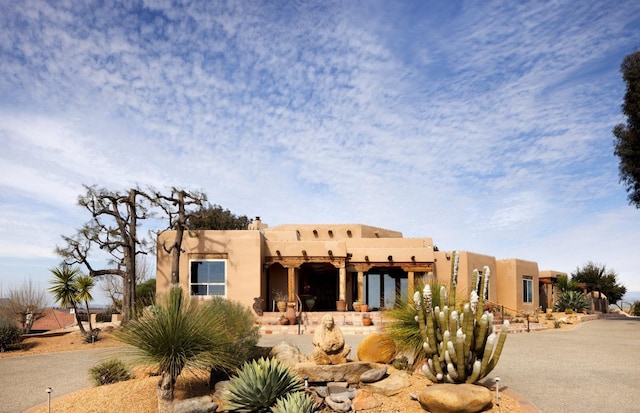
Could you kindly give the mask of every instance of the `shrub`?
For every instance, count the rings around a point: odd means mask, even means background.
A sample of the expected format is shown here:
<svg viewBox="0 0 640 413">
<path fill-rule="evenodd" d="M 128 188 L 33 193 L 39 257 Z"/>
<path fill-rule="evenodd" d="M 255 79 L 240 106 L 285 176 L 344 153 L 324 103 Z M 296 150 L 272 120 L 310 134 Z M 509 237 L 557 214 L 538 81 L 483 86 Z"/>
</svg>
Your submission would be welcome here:
<svg viewBox="0 0 640 413">
<path fill-rule="evenodd" d="M 397 305 L 393 308 L 385 312 L 393 321 L 385 327 L 385 331 L 390 338 L 394 340 L 399 351 L 405 352 L 413 357 L 413 366 L 419 365 L 426 356 L 423 344 L 424 341 L 416 319 L 417 310 L 414 301 L 409 302 L 406 298 L 398 297 L 396 300 Z M 439 302 L 439 297 L 441 284 L 435 281 L 429 283 L 433 296 L 433 302 Z M 425 285 L 417 283 L 416 290 L 422 290 Z"/>
<path fill-rule="evenodd" d="M 89 370 L 89 375 L 92 382 L 97 386 L 109 384 L 129 380 L 133 377 L 130 371 L 122 361 L 116 359 L 112 359 L 101 363 L 93 367 Z"/>
<path fill-rule="evenodd" d="M 640 301 L 635 301 L 632 305 L 630 309 L 629 314 L 635 316 L 640 316 Z"/>
<path fill-rule="evenodd" d="M 3 352 L 7 349 L 20 342 L 21 338 L 21 329 L 17 326 L 13 320 L 7 317 L 0 317 L 0 352 Z"/>
<path fill-rule="evenodd" d="M 215 329 L 227 335 L 228 342 L 232 343 L 232 346 L 225 348 L 227 358 L 232 361 L 232 365 L 239 366 L 253 357 L 256 346 L 260 338 L 259 328 L 255 323 L 255 319 L 250 309 L 238 302 L 231 301 L 227 299 L 219 297 L 211 297 L 213 298 L 200 305 L 206 306 L 204 310 L 211 314 L 215 314 L 220 317 L 220 322 L 214 326 Z"/>
<path fill-rule="evenodd" d="M 589 308 L 589 303 L 586 297 L 582 292 L 572 291 L 565 291 L 560 294 L 554 308 L 555 311 L 565 311 L 568 309 L 572 310 L 572 312 L 578 312 L 583 311 Z"/>
<path fill-rule="evenodd" d="M 304 388 L 304 384 L 301 378 L 290 370 L 287 366 L 276 359 L 260 358 L 260 359 L 245 363 L 230 380 L 227 393 L 224 397 L 225 401 L 225 409 L 231 412 L 268 412 L 278 399 L 292 392 L 301 392 Z"/>
<path fill-rule="evenodd" d="M 272 409 L 272 413 L 290 413 L 294 412 L 299 413 L 314 413 L 319 407 L 315 402 L 311 396 L 303 392 L 288 393 L 285 397 L 278 399 L 275 405 Z"/>
</svg>

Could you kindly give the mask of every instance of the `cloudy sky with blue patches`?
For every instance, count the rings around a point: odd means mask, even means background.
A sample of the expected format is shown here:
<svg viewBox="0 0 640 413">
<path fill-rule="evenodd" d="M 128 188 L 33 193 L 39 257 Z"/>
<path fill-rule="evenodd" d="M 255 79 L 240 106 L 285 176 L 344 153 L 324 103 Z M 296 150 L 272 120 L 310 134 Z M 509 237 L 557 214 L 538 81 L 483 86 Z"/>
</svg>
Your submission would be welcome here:
<svg viewBox="0 0 640 413">
<path fill-rule="evenodd" d="M 119 190 L 135 185 L 174 186 L 204 191 L 211 201 L 240 215 L 259 216 L 271 226 L 288 223 L 362 223 L 402 231 L 405 237 L 432 237 L 438 248 L 467 250 L 503 258 L 515 257 L 538 262 L 540 268 L 571 272 L 591 259 L 615 270 L 629 290 L 640 291 L 637 251 L 640 240 L 640 211 L 628 205 L 613 153 L 612 126 L 623 121 L 620 108 L 625 88 L 619 69 L 623 57 L 640 47 L 640 9 L 636 1 L 420 2 L 357 1 L 342 2 L 94 1 L 0 1 L 0 284 L 5 290 L 28 278 L 47 285 L 48 269 L 59 262 L 53 251 L 62 234 L 70 235 L 90 217 L 75 203 L 84 183 Z"/>
</svg>

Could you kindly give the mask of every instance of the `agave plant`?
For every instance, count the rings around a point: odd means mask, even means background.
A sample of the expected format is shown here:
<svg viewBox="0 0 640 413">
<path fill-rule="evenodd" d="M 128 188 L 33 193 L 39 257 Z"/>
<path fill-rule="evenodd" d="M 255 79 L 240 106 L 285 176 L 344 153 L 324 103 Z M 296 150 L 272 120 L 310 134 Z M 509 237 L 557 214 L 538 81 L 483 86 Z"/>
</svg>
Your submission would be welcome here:
<svg viewBox="0 0 640 413">
<path fill-rule="evenodd" d="M 277 400 L 276 404 L 271 408 L 272 413 L 289 413 L 293 412 L 300 413 L 313 413 L 320 408 L 319 407 L 311 396 L 303 392 L 297 392 L 293 393 L 290 393 L 283 397 Z"/>
<path fill-rule="evenodd" d="M 224 398 L 225 402 L 225 409 L 230 412 L 269 412 L 272 406 L 281 398 L 292 392 L 301 392 L 304 388 L 304 382 L 299 376 L 291 371 L 287 366 L 276 359 L 262 358 L 244 364 L 230 380 L 227 393 Z"/>
<path fill-rule="evenodd" d="M 581 292 L 570 290 L 562 292 L 558 295 L 558 300 L 554 306 L 554 311 L 564 311 L 570 309 L 576 312 L 580 312 L 589 308 L 589 303 L 585 295 Z"/>
</svg>

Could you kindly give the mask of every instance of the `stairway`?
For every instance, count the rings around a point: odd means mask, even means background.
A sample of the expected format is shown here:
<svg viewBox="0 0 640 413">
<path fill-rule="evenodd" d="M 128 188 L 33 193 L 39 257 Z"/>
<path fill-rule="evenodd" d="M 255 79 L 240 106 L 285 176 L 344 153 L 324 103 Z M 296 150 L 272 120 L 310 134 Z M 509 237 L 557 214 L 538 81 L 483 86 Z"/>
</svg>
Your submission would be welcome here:
<svg viewBox="0 0 640 413">
<path fill-rule="evenodd" d="M 280 325 L 279 320 L 282 314 L 278 312 L 264 312 L 262 316 L 257 316 L 256 321 L 260 328 L 261 334 L 304 334 L 313 335 L 322 322 L 323 316 L 329 314 L 334 318 L 335 324 L 339 326 L 343 334 L 348 335 L 368 334 L 375 332 L 381 332 L 384 325 L 390 321 L 390 319 L 385 319 L 382 312 L 369 312 L 365 313 L 352 311 L 341 312 L 335 311 L 326 312 L 316 311 L 310 312 L 302 312 L 299 318 L 301 322 L 295 325 Z M 369 315 L 372 320 L 372 325 L 368 326 L 363 325 L 362 317 L 363 313 Z"/>
</svg>

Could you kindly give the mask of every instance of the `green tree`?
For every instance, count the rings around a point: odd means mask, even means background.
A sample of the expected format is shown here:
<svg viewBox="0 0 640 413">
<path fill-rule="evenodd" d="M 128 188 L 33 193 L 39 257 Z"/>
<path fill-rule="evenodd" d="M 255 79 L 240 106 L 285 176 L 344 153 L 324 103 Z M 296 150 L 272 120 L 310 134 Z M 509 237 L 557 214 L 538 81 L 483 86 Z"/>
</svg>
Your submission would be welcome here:
<svg viewBox="0 0 640 413">
<path fill-rule="evenodd" d="M 627 118 L 626 124 L 617 124 L 613 130 L 615 149 L 614 153 L 619 159 L 619 171 L 620 181 L 625 185 L 629 203 L 640 209 L 640 51 L 635 51 L 624 58 L 620 68 L 623 79 L 626 83 L 626 90 L 622 111 Z"/>
<path fill-rule="evenodd" d="M 152 278 L 141 283 L 136 286 L 136 291 L 137 307 L 140 309 L 154 304 L 156 295 L 156 278 Z"/>
<path fill-rule="evenodd" d="M 47 290 L 54 295 L 54 300 L 64 308 L 72 307 L 74 311 L 77 323 L 82 334 L 86 335 L 86 331 L 83 326 L 78 312 L 77 301 L 78 287 L 75 279 L 81 274 L 79 267 L 72 267 L 65 264 L 50 269 L 50 271 L 54 277 L 50 282 L 52 286 Z"/>
<path fill-rule="evenodd" d="M 589 261 L 582 267 L 578 267 L 572 274 L 572 281 L 579 283 L 586 283 L 588 292 L 599 291 L 605 295 L 611 304 L 616 304 L 623 297 L 626 292 L 626 287 L 617 283 L 617 275 L 615 271 L 611 270 L 607 270 L 605 264 L 599 264 Z"/>
<path fill-rule="evenodd" d="M 248 216 L 238 216 L 225 209 L 218 205 L 206 205 L 208 206 L 203 206 L 195 213 L 190 216 L 187 221 L 187 228 L 190 230 L 245 230 L 250 222 Z"/>
<path fill-rule="evenodd" d="M 93 297 L 91 291 L 96 283 L 95 279 L 86 275 L 80 275 L 76 278 L 75 283 L 76 289 L 77 291 L 75 299 L 77 303 L 84 303 L 87 313 L 89 325 L 89 330 L 93 333 L 93 328 L 91 320 L 91 316 L 89 306 L 89 302 L 93 301 Z"/>
<path fill-rule="evenodd" d="M 158 404 L 158 413 L 173 412 L 174 384 L 184 369 L 206 371 L 214 367 L 229 371 L 233 366 L 233 358 L 228 356 L 234 351 L 234 344 L 221 326 L 225 325 L 224 314 L 208 311 L 209 307 L 190 300 L 184 295 L 182 288 L 174 286 L 170 288 L 165 300 L 154 307 L 152 311 L 145 311 L 142 316 L 124 325 L 116 335 L 120 340 L 134 347 L 143 362 L 157 366 L 162 374 L 157 386 Z"/>
</svg>

